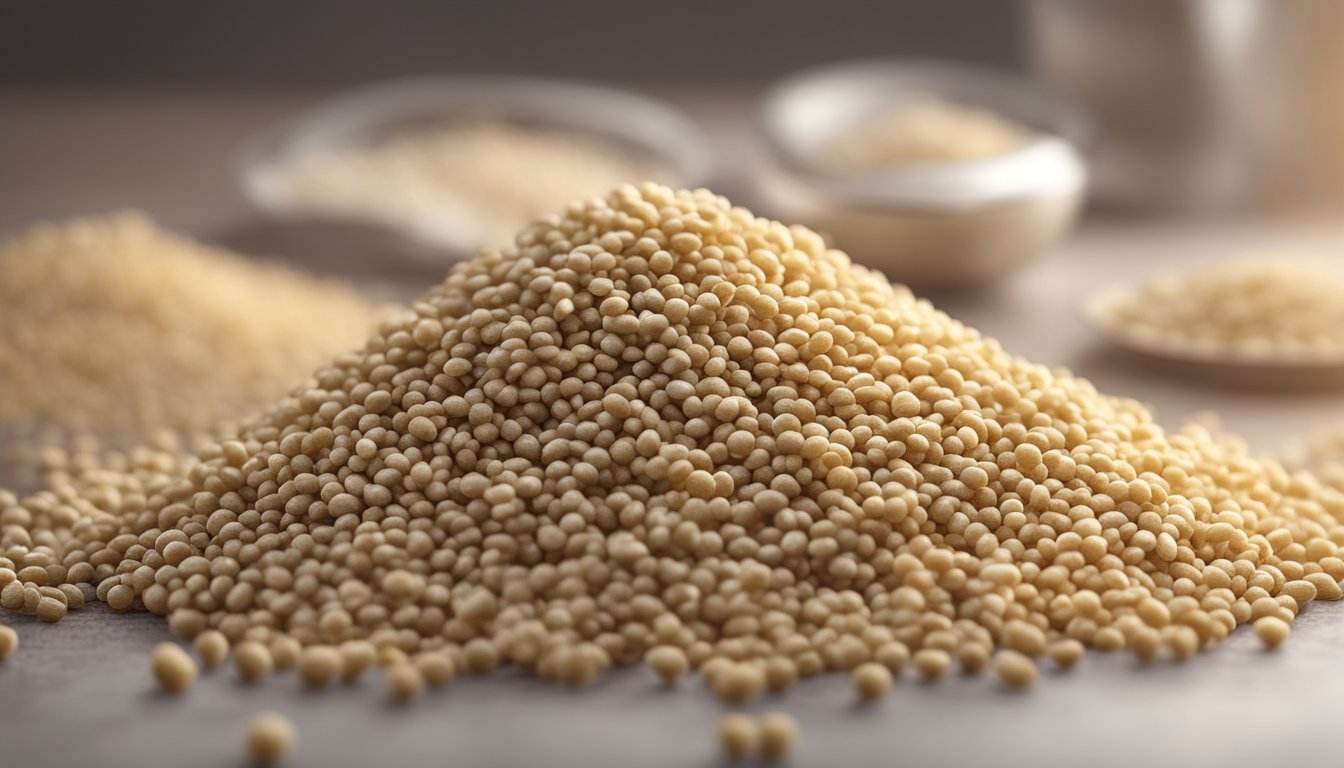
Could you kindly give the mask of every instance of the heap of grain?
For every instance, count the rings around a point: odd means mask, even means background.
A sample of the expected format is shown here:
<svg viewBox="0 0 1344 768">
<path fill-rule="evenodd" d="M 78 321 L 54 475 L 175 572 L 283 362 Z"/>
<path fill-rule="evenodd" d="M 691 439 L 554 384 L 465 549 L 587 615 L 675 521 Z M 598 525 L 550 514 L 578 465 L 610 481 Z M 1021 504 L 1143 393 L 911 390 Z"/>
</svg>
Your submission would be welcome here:
<svg viewBox="0 0 1344 768">
<path fill-rule="evenodd" d="M 124 214 L 32 228 L 0 248 L 0 403 L 0 426 L 19 434 L 35 427 L 107 434 L 133 432 L 143 437 L 160 428 L 197 431 L 268 405 L 300 383 L 317 366 L 362 342 L 375 321 L 371 307 L 347 287 L 260 263 L 163 232 L 140 214 Z"/>
<path fill-rule="evenodd" d="M 1343 497 L 1195 427 L 1169 435 L 1136 403 L 1099 394 L 1087 381 L 1026 362 L 823 244 L 816 233 L 759 218 L 706 191 L 678 192 L 647 184 L 574 205 L 527 228 L 504 250 L 485 249 L 378 331 L 361 353 L 341 356 L 237 436 L 182 464 L 148 450 L 124 458 L 125 472 L 107 472 L 78 463 L 55 470 L 56 489 L 23 502 L 0 496 L 5 606 L 35 606 L 61 583 L 90 581 L 115 609 L 144 606 L 188 639 L 211 627 L 248 648 L 249 668 L 264 674 L 268 645 L 292 662 L 297 641 L 305 680 L 322 685 L 350 660 L 354 676 L 375 661 L 451 674 L 515 663 L 550 679 L 580 685 L 611 665 L 648 660 L 666 680 L 698 667 L 723 698 L 739 701 L 827 669 L 852 669 L 871 661 L 936 679 L 956 660 L 968 671 L 983 669 L 996 649 L 1014 650 L 996 668 L 1013 684 L 1031 681 L 1028 659 L 1048 655 L 1070 665 L 1085 645 L 1181 658 L 1257 619 L 1275 639 L 1309 600 L 1340 597 Z"/>
</svg>

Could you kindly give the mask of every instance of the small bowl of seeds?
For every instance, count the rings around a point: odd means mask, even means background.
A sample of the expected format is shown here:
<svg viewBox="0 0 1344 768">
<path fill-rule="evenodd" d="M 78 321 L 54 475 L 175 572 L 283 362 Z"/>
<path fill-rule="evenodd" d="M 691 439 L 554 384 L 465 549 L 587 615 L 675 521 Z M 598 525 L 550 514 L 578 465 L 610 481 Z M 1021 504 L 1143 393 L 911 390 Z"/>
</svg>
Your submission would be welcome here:
<svg viewBox="0 0 1344 768">
<path fill-rule="evenodd" d="M 984 283 L 1038 258 L 1072 226 L 1084 196 L 1087 173 L 1076 146 L 1085 130 L 1077 110 L 1028 81 L 1012 75 L 958 64 L 875 59 L 827 66 L 792 76 L 772 89 L 762 105 L 762 119 L 773 153 L 757 175 L 757 191 L 772 213 L 816 228 L 860 262 L 885 272 L 891 279 L 924 287 L 953 287 Z"/>
</svg>

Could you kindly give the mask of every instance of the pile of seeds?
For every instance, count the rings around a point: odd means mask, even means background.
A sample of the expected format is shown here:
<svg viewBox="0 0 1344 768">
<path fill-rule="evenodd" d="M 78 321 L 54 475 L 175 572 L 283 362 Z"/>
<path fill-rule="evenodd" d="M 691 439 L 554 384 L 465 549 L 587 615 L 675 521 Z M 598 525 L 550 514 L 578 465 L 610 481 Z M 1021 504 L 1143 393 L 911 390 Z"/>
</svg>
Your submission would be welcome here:
<svg viewBox="0 0 1344 768">
<path fill-rule="evenodd" d="M 393 693 L 409 699 L 424 680 L 514 664 L 557 682 L 582 685 L 610 666 L 646 661 L 667 681 L 697 668 L 724 700 L 741 701 L 826 670 L 852 670 L 865 696 L 887 686 L 869 662 L 936 680 L 955 663 L 970 673 L 993 666 L 1008 684 L 1027 685 L 1039 656 L 1069 667 L 1086 646 L 1182 660 L 1245 623 L 1267 620 L 1262 637 L 1275 644 L 1307 602 L 1341 597 L 1344 496 L 1196 426 L 1169 434 L 1137 403 L 1100 394 L 1085 380 L 1024 361 L 821 242 L 814 232 L 759 218 L 715 195 L 645 185 L 574 205 L 525 229 L 507 250 L 486 249 L 381 327 L 361 352 L 342 355 L 233 437 L 186 460 L 148 448 L 119 457 L 115 472 L 79 457 L 51 467 L 53 489 L 22 501 L 0 493 L 0 599 L 25 611 L 62 598 L 69 583 L 93 583 L 111 607 L 159 613 L 185 639 L 214 628 L 235 646 L 238 669 L 253 677 L 296 664 L 310 686 L 358 675 L 373 664 L 400 668 Z"/>
<path fill-rule="evenodd" d="M 1020 148 L 1030 140 L 1030 130 L 989 111 L 926 97 L 898 105 L 862 123 L 858 127 L 827 144 L 818 154 L 817 163 L 833 171 L 851 173 L 867 173 L 897 170 L 918 164 L 975 160 L 1005 154 Z"/>
<path fill-rule="evenodd" d="M 1135 289 L 1108 295 L 1098 308 L 1101 320 L 1111 329 L 1145 346 L 1166 349 L 1174 353 L 1233 360 L 1344 360 L 1344 275 L 1323 263 L 1297 259 L 1279 259 L 1264 257 L 1238 260 L 1158 275 Z"/>
<path fill-rule="evenodd" d="M 35 428 L 147 435 L 162 427 L 193 432 L 266 406 L 301 382 L 315 368 L 339 352 L 358 347 L 375 321 L 373 309 L 351 289 L 202 245 L 159 230 L 141 214 L 124 214 L 36 227 L 0 247 L 0 401 L 0 426 L 18 434 Z"/>
<path fill-rule="evenodd" d="M 622 180 L 663 177 L 668 172 L 605 139 L 569 131 L 524 126 L 500 120 L 463 120 L 402 131 L 372 145 L 333 149 L 313 154 L 277 170 L 272 182 L 285 195 L 308 210 L 337 215 L 373 219 L 458 243 L 465 239 L 496 245 L 507 243 L 522 225 L 571 199 L 602 194 Z"/>
</svg>

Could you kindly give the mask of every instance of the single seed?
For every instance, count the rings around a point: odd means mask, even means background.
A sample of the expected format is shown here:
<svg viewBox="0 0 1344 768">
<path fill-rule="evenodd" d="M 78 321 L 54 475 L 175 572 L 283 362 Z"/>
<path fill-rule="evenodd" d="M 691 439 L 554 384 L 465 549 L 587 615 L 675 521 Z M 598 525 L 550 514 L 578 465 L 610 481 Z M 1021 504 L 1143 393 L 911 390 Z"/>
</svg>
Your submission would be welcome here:
<svg viewBox="0 0 1344 768">
<path fill-rule="evenodd" d="M 297 641 L 287 636 L 279 635 L 272 640 L 269 647 L 271 662 L 275 670 L 282 671 L 292 669 L 297 665 L 303 646 Z"/>
<path fill-rule="evenodd" d="M 756 697 L 765 689 L 765 674 L 762 666 L 750 663 L 733 663 L 711 681 L 716 693 L 722 701 L 730 703 L 740 703 Z"/>
<path fill-rule="evenodd" d="M 288 719 L 277 713 L 267 712 L 255 716 L 249 724 L 247 734 L 247 747 L 250 758 L 256 763 L 263 765 L 272 765 L 281 761 L 292 752 L 297 741 L 294 727 Z"/>
<path fill-rule="evenodd" d="M 688 661 L 684 652 L 679 648 L 672 646 L 655 646 L 646 655 L 645 660 L 662 681 L 669 684 L 673 683 L 685 675 L 688 669 Z"/>
<path fill-rule="evenodd" d="M 0 662 L 12 655 L 19 648 L 19 639 L 15 630 L 9 626 L 0 624 Z"/>
<path fill-rule="evenodd" d="M 407 703 L 418 697 L 424 687 L 424 680 L 419 670 L 414 665 L 407 663 L 401 663 L 388 667 L 385 671 L 389 692 L 393 699 L 401 703 Z"/>
<path fill-rule="evenodd" d="M 760 730 L 755 720 L 746 714 L 734 713 L 722 717 L 719 722 L 717 732 L 718 740 L 725 755 L 731 760 L 740 760 L 757 751 L 760 743 Z"/>
<path fill-rule="evenodd" d="M 251 683 L 256 682 L 267 676 L 272 668 L 272 655 L 265 645 L 254 641 L 245 641 L 237 646 L 234 650 L 234 663 L 240 678 L 245 682 Z"/>
<path fill-rule="evenodd" d="M 1287 640 L 1291 630 L 1289 623 L 1278 617 L 1267 616 L 1254 621 L 1254 628 L 1255 634 L 1267 649 L 1275 649 Z"/>
<path fill-rule="evenodd" d="M 762 715 L 760 719 L 760 753 L 763 760 L 770 761 L 780 761 L 786 759 L 796 747 L 799 731 L 797 721 L 787 713 L 773 712 Z"/>
<path fill-rule="evenodd" d="M 952 661 L 946 651 L 935 649 L 922 649 L 913 654 L 913 662 L 920 677 L 924 680 L 930 682 L 940 679 L 947 671 Z"/>
<path fill-rule="evenodd" d="M 892 674 L 886 667 L 875 662 L 868 662 L 855 667 L 851 673 L 851 682 L 856 692 L 861 699 L 869 701 L 877 700 L 886 696 L 890 690 L 892 683 Z"/>
<path fill-rule="evenodd" d="M 448 684 L 454 680 L 457 672 L 456 665 L 452 657 L 445 653 L 439 652 L 428 652 L 417 656 L 414 663 L 425 683 L 432 687 L 441 687 Z"/>
<path fill-rule="evenodd" d="M 35 614 L 40 621 L 51 623 L 56 622 L 64 618 L 67 612 L 66 604 L 53 597 L 44 596 L 39 599 L 36 607 Z"/>
<path fill-rule="evenodd" d="M 341 675 L 343 682 L 352 683 L 357 681 L 377 663 L 377 652 L 372 643 L 362 640 L 354 640 L 343 643 L 338 649 L 341 657 Z"/>
<path fill-rule="evenodd" d="M 1037 675 L 1037 668 L 1031 658 L 1017 651 L 1011 650 L 1002 650 L 994 658 L 994 669 L 999 678 L 1006 684 L 1013 687 L 1022 688 L 1031 686 L 1035 682 Z"/>
<path fill-rule="evenodd" d="M 1048 648 L 1048 656 L 1055 665 L 1062 669 L 1070 669 L 1082 658 L 1085 649 L 1082 643 L 1074 639 L 1064 638 L 1052 642 Z"/>
<path fill-rule="evenodd" d="M 328 685 L 341 674 L 341 657 L 337 650 L 328 646 L 311 646 L 304 649 L 299 659 L 298 666 L 299 676 L 309 688 L 322 688 Z"/>
<path fill-rule="evenodd" d="M 151 657 L 151 671 L 159 686 L 168 693 L 178 694 L 190 687 L 197 675 L 197 666 L 188 654 L 176 643 L 164 642 L 155 647 Z"/>
<path fill-rule="evenodd" d="M 216 630 L 207 630 L 196 637 L 194 641 L 194 648 L 203 665 L 209 668 L 218 666 L 226 661 L 229 653 L 230 647 L 228 640 L 222 633 Z"/>
</svg>

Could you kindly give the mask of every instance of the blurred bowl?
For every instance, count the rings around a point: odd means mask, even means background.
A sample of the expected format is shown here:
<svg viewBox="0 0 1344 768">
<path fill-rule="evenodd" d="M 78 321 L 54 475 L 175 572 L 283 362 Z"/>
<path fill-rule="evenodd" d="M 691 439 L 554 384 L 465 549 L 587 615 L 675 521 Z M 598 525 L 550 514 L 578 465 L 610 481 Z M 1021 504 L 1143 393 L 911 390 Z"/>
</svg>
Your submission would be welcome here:
<svg viewBox="0 0 1344 768">
<path fill-rule="evenodd" d="M 762 120 L 772 148 L 773 162 L 762 168 L 756 180 L 758 196 L 782 219 L 804 223 L 826 234 L 859 262 L 884 272 L 892 279 L 924 287 L 958 287 L 987 282 L 1039 258 L 1072 227 L 1084 197 L 1087 171 L 1076 147 L 1086 130 L 1079 112 L 1028 81 L 1008 74 L 957 64 L 874 59 L 821 67 L 789 77 L 769 91 L 762 106 Z M 888 111 L 930 97 L 987 110 L 1032 131 L 1032 136 L 1023 146 L 999 155 L 965 160 L 925 162 L 867 173 L 838 173 L 817 165 L 818 150 Z"/>
<path fill-rule="evenodd" d="M 287 227 L 297 222 L 307 227 L 331 220 L 344 226 L 365 225 L 394 232 L 414 241 L 457 253 L 473 252 L 485 243 L 466 211 L 445 211 L 401 222 L 390 222 L 374 214 L 331 213 L 294 195 L 284 173 L 296 163 L 327 152 L 374 145 L 408 128 L 461 121 L 488 120 L 599 138 L 613 148 L 666 170 L 659 181 L 680 186 L 696 186 L 706 181 L 712 165 L 708 144 L 698 127 L 677 110 L 658 101 L 624 91 L 570 82 L 500 76 L 440 76 L 395 81 L 362 89 L 315 106 L 246 142 L 239 152 L 237 166 L 243 192 L 249 203 Z M 524 174 L 516 179 L 518 185 L 529 184 Z M 407 250 L 423 254 L 424 248 Z"/>
</svg>

